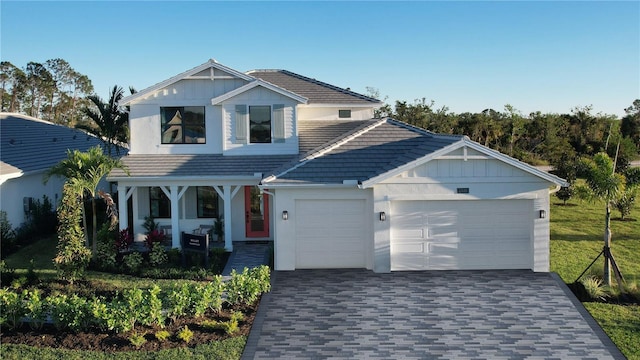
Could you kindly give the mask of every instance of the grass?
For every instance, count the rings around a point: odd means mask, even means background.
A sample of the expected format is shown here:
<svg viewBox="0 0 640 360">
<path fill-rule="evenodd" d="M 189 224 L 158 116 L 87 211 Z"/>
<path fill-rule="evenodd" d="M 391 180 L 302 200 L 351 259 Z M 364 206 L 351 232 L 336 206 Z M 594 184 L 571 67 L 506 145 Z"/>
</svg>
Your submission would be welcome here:
<svg viewBox="0 0 640 360">
<path fill-rule="evenodd" d="M 604 219 L 605 203 L 591 203 L 572 200 L 568 206 L 559 205 L 560 201 L 552 197 L 551 222 L 551 256 L 550 261 L 551 271 L 558 273 L 565 282 L 573 283 L 577 278 L 598 255 L 603 248 Z M 620 305 L 601 303 L 583 303 L 587 309 L 627 358 L 640 360 L 640 305 Z M 640 283 L 640 264 L 638 260 L 640 252 L 640 203 L 636 205 L 629 217 L 638 221 L 625 221 L 613 220 L 611 224 L 612 230 L 612 252 L 627 283 Z M 604 263 L 601 257 L 583 277 L 591 275 L 602 276 Z M 613 211 L 612 218 L 619 218 L 619 212 Z"/>
<path fill-rule="evenodd" d="M 6 344 L 0 345 L 0 351 L 3 360 L 16 360 L 29 359 L 52 360 L 62 359 L 79 360 L 132 360 L 153 359 L 157 360 L 212 359 L 220 359 L 231 360 L 240 358 L 246 343 L 246 337 L 240 336 L 222 341 L 199 345 L 193 348 L 177 348 L 151 352 L 142 351 L 105 353 L 93 351 L 84 351 L 44 348 L 32 347 L 24 345 L 20 345 Z"/>
</svg>

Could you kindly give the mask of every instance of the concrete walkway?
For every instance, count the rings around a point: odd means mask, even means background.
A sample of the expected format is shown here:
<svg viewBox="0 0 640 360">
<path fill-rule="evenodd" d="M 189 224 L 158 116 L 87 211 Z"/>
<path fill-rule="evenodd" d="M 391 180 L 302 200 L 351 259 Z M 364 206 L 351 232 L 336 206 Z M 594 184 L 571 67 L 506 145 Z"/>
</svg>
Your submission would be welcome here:
<svg viewBox="0 0 640 360">
<path fill-rule="evenodd" d="M 275 272 L 271 293 L 264 295 L 243 355 L 243 359 L 522 359 L 625 359 L 620 352 L 555 274 L 520 271 L 458 271 L 402 272 L 378 274 L 363 270 L 298 270 L 290 272 Z"/>
<path fill-rule="evenodd" d="M 232 270 L 236 269 L 236 272 L 242 272 L 245 267 L 251 268 L 260 266 L 261 265 L 267 265 L 269 262 L 269 256 L 271 244 L 266 242 L 262 243 L 234 242 L 233 246 L 233 250 L 222 273 L 223 279 L 225 280 L 230 277 Z"/>
</svg>

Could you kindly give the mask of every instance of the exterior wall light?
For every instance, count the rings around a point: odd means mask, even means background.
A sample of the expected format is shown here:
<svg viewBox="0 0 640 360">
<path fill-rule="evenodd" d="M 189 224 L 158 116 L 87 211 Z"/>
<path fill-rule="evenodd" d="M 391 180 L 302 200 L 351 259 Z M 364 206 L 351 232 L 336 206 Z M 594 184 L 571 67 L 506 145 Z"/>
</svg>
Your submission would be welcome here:
<svg viewBox="0 0 640 360">
<path fill-rule="evenodd" d="M 380 221 L 384 221 L 386 220 L 386 216 L 385 212 L 380 212 L 379 215 L 379 219 Z"/>
<path fill-rule="evenodd" d="M 539 218 L 542 219 L 546 218 L 546 211 L 544 210 L 539 210 Z"/>
<path fill-rule="evenodd" d="M 284 221 L 288 220 L 288 210 L 287 212 L 286 210 L 282 212 L 282 220 L 286 220 Z"/>
</svg>

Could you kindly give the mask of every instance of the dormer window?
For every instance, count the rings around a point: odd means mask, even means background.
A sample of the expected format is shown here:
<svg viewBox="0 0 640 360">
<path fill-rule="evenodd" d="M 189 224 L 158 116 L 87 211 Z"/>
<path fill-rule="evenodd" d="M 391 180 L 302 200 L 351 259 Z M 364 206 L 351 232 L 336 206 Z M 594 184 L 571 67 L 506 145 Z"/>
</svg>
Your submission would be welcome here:
<svg viewBox="0 0 640 360">
<path fill-rule="evenodd" d="M 161 132 L 162 144 L 195 144 L 193 143 L 203 144 L 206 142 L 205 123 L 205 108 L 202 106 L 191 106 L 189 107 L 161 107 Z"/>
</svg>

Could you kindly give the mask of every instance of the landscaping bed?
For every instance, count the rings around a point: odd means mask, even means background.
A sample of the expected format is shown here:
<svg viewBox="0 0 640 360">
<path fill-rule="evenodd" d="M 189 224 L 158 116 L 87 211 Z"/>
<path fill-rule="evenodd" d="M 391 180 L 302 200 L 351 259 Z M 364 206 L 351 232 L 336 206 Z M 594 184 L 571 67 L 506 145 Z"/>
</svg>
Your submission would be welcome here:
<svg viewBox="0 0 640 360">
<path fill-rule="evenodd" d="M 206 344 L 240 336 L 248 336 L 259 304 L 259 300 L 250 305 L 243 305 L 224 309 L 217 313 L 210 312 L 200 318 L 184 318 L 178 319 L 162 328 L 158 326 L 138 326 L 135 331 L 138 335 L 143 335 L 146 341 L 137 348 L 130 342 L 131 332 L 124 333 L 106 332 L 95 329 L 88 331 L 75 332 L 58 330 L 52 325 L 46 325 L 40 330 L 32 330 L 28 324 L 23 324 L 20 328 L 9 330 L 2 326 L 0 334 L 3 344 L 20 344 L 37 347 L 43 347 L 74 350 L 89 350 L 103 352 L 138 351 L 154 351 L 182 347 L 194 347 L 200 344 Z M 213 330 L 202 325 L 204 320 L 228 321 L 233 311 L 241 311 L 244 315 L 244 319 L 239 322 L 238 331 L 231 335 L 227 334 L 222 330 Z M 193 334 L 191 340 L 187 343 L 176 336 L 186 325 Z M 163 330 L 171 334 L 165 341 L 156 340 L 155 334 Z"/>
</svg>

